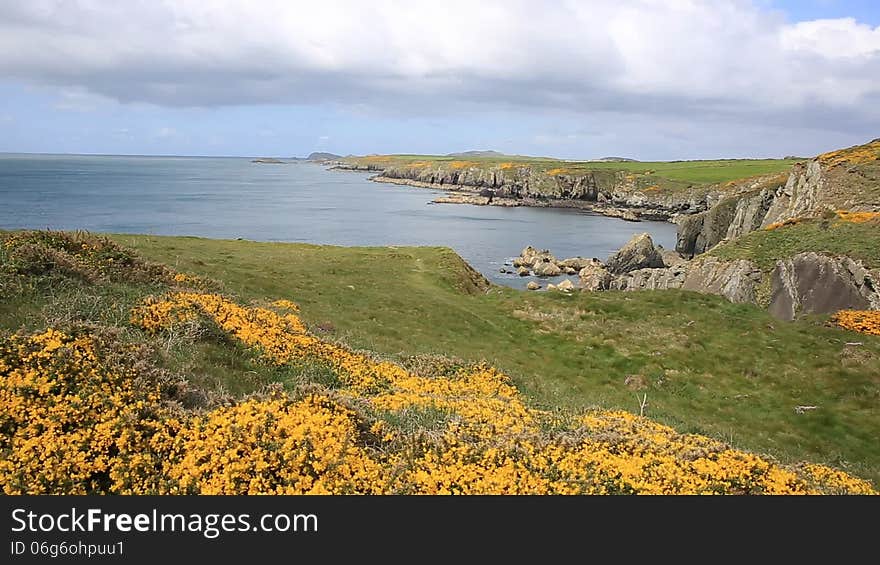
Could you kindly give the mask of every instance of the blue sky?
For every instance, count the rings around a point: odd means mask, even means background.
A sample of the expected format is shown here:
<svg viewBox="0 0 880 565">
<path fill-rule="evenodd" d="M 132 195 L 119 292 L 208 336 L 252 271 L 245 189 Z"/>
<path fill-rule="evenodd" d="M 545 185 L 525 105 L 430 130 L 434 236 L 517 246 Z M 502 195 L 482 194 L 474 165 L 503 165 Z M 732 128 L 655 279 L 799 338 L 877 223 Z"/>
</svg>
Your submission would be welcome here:
<svg viewBox="0 0 880 565">
<path fill-rule="evenodd" d="M 766 3 L 768 7 L 781 10 L 793 21 L 800 21 L 827 18 L 840 18 L 853 17 L 860 21 L 873 26 L 880 25 L 880 4 L 875 0 L 771 0 Z"/>
<path fill-rule="evenodd" d="M 0 3 L 0 152 L 293 156 L 322 150 L 343 154 L 392 153 L 443 153 L 473 149 L 493 149 L 511 153 L 585 159 L 613 155 L 652 159 L 807 155 L 880 137 L 880 61 L 880 3 L 869 1 L 700 1 L 673 3 L 645 0 L 547 3 L 539 15 L 530 2 L 419 4 L 306 3 L 218 1 L 211 6 L 188 0 L 164 4 L 119 2 L 96 9 L 91 3 Z"/>
</svg>

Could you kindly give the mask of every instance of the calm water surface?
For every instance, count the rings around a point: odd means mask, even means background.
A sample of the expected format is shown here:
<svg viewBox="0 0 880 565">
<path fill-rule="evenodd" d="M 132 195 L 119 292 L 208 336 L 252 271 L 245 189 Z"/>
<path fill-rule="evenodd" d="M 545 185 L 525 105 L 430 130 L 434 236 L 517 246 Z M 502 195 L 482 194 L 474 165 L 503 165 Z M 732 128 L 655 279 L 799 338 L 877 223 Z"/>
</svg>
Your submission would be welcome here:
<svg viewBox="0 0 880 565">
<path fill-rule="evenodd" d="M 605 258 L 636 233 L 648 231 L 656 242 L 672 249 L 675 242 L 675 225 L 657 222 L 632 223 L 573 210 L 536 208 L 510 208 L 429 203 L 440 191 L 370 182 L 368 173 L 329 171 L 318 165 L 301 163 L 283 165 L 255 164 L 246 158 L 18 155 L 0 155 L 0 228 L 82 229 L 99 232 L 134 233 L 317 243 L 349 246 L 424 245 L 451 247 L 495 283 L 523 288 L 529 279 L 499 273 L 499 269 L 528 245 L 549 249 L 559 258 L 578 256 Z"/>
</svg>

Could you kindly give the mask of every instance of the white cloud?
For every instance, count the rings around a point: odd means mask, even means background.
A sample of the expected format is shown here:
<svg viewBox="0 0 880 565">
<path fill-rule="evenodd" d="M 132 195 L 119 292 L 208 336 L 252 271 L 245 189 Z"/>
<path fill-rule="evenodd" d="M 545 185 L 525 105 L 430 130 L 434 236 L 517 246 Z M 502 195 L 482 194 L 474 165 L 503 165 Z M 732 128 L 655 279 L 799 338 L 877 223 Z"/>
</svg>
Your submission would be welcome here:
<svg viewBox="0 0 880 565">
<path fill-rule="evenodd" d="M 169 127 L 160 127 L 155 133 L 155 137 L 160 139 L 164 139 L 173 138 L 179 135 L 176 129 Z"/>
<path fill-rule="evenodd" d="M 137 101 L 173 106 L 336 102 L 360 109 L 403 112 L 448 112 L 462 106 L 473 108 L 514 106 L 535 111 L 613 112 L 714 117 L 755 121 L 832 120 L 880 123 L 880 31 L 850 18 L 793 23 L 746 0 L 618 0 L 533 2 L 524 0 L 419 2 L 359 1 L 288 2 L 281 0 L 179 0 L 172 2 L 73 2 L 0 0 L 0 76 L 61 86 L 126 102 Z"/>
</svg>

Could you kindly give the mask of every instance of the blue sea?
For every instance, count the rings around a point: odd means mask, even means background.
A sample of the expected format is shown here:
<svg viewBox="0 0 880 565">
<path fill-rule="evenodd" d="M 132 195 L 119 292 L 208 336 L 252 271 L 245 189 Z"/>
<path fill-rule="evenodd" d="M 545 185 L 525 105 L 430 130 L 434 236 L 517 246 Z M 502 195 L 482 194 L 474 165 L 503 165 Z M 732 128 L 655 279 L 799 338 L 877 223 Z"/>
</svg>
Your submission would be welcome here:
<svg viewBox="0 0 880 565">
<path fill-rule="evenodd" d="M 46 155 L 0 154 L 0 229 L 39 228 L 164 235 L 186 235 L 216 238 L 318 243 L 348 246 L 449 246 L 495 283 L 521 288 L 530 280 L 498 271 L 527 245 L 549 249 L 559 258 L 577 256 L 605 258 L 637 233 L 649 232 L 656 242 L 673 249 L 675 242 L 675 227 L 672 223 L 648 222 L 633 223 L 568 209 L 536 208 L 514 208 L 430 203 L 441 191 L 371 182 L 367 173 L 328 170 L 320 165 L 301 161 L 287 164 L 256 164 L 248 158 Z"/>
</svg>

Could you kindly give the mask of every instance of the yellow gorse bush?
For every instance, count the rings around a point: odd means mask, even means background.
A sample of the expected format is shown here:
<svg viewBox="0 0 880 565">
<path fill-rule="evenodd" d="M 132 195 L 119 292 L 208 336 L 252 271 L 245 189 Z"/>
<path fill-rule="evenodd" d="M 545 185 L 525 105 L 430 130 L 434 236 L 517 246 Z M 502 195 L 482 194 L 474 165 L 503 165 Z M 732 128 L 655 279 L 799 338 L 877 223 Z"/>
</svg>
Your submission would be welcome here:
<svg viewBox="0 0 880 565">
<path fill-rule="evenodd" d="M 0 455 L 0 484 L 6 494 L 39 493 L 59 493 L 82 494 L 97 492 L 133 493 L 152 490 L 155 486 L 157 459 L 148 444 L 160 425 L 158 416 L 159 388 L 137 381 L 135 372 L 106 367 L 100 361 L 93 339 L 84 336 L 74 337 L 50 329 L 30 337 L 16 336 L 0 341 Z"/>
<path fill-rule="evenodd" d="M 836 213 L 840 220 L 852 223 L 866 223 L 880 219 L 880 212 L 858 212 L 846 210 L 837 210 Z"/>
<path fill-rule="evenodd" d="M 880 335 L 880 311 L 870 310 L 843 310 L 838 312 L 832 317 L 832 321 L 841 327 L 849 330 L 872 335 Z"/>
<path fill-rule="evenodd" d="M 358 424 L 353 412 L 326 398 L 311 396 L 297 404 L 288 400 L 246 401 L 232 407 L 216 410 L 203 417 L 194 418 L 175 438 L 173 464 L 168 466 L 168 478 L 174 481 L 174 492 L 212 494 L 314 494 L 337 493 L 379 493 L 384 486 L 383 469 L 364 447 L 360 446 Z"/>
<path fill-rule="evenodd" d="M 866 144 L 849 148 L 829 152 L 818 156 L 819 161 L 825 166 L 830 167 L 847 164 L 851 165 L 869 163 L 873 161 L 880 161 L 880 140 L 875 140 Z"/>
<path fill-rule="evenodd" d="M 132 312 L 132 322 L 148 331 L 159 332 L 206 318 L 271 364 L 320 363 L 335 371 L 345 388 L 331 392 L 311 392 L 296 401 L 281 393 L 197 413 L 174 409 L 161 398 L 159 385 L 103 354 L 90 335 L 70 336 L 54 330 L 0 339 L 0 402 L 2 406 L 0 484 L 5 492 L 270 494 L 275 493 L 528 493 L 532 494 L 679 493 L 747 493 L 752 494 L 875 493 L 869 483 L 822 465 L 784 466 L 702 436 L 679 434 L 670 428 L 625 412 L 594 411 L 571 421 L 528 408 L 506 375 L 486 365 L 448 371 L 444 376 L 425 376 L 309 335 L 292 302 L 276 302 L 266 306 L 243 306 L 216 294 L 175 293 L 146 302 Z M 406 429 L 399 422 L 423 410 L 442 415 L 440 428 Z"/>
</svg>

